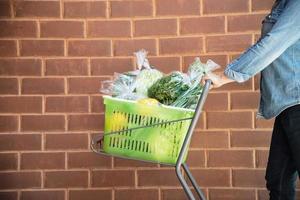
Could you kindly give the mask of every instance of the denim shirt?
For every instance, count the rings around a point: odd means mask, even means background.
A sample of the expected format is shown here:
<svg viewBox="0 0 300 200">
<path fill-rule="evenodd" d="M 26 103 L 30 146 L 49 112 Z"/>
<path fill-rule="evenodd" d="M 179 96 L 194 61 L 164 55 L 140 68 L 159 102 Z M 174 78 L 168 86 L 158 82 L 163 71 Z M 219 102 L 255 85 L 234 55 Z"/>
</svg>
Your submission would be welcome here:
<svg viewBox="0 0 300 200">
<path fill-rule="evenodd" d="M 260 90 L 260 100 L 257 118 L 270 119 L 280 114 L 285 109 L 289 107 L 300 103 L 300 0 L 277 0 L 274 5 L 270 14 L 263 20 L 262 35 L 258 42 L 252 46 L 238 58 L 227 66 L 224 73 L 228 77 L 238 82 L 244 82 L 246 81 L 261 71 Z"/>
</svg>

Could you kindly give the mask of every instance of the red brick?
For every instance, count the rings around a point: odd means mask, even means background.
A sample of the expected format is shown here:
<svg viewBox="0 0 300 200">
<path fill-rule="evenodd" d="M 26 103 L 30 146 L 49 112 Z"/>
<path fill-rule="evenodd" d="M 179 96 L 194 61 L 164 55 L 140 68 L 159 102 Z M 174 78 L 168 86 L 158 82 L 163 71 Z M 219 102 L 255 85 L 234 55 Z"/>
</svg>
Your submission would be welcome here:
<svg viewBox="0 0 300 200">
<path fill-rule="evenodd" d="M 230 175 L 229 170 L 221 169 L 193 169 L 191 171 L 195 178 L 198 184 L 202 186 L 203 187 L 228 187 L 230 184 Z"/>
<path fill-rule="evenodd" d="M 221 16 L 217 16 L 219 17 L 208 17 L 188 18 L 184 18 L 180 20 L 180 33 L 183 34 L 198 34 L 217 33 L 224 33 L 225 31 L 225 18 Z"/>
<path fill-rule="evenodd" d="M 100 156 L 92 152 L 74 152 L 72 153 L 68 153 L 68 168 L 111 168 L 112 164 L 112 158 L 107 156 Z M 85 160 L 84 161 L 84 162 L 81 161 Z"/>
<path fill-rule="evenodd" d="M 260 29 L 261 24 L 262 20 L 264 17 L 264 15 L 258 14 L 254 15 L 244 15 L 228 16 L 228 31 L 231 32 L 251 31 L 259 31 Z"/>
<path fill-rule="evenodd" d="M 18 17 L 59 17 L 60 15 L 60 3 L 57 1 L 14 1 L 14 8 L 15 16 Z"/>
<path fill-rule="evenodd" d="M 164 169 L 156 170 L 152 169 L 150 170 L 138 170 L 137 175 L 138 173 L 138 186 L 179 186 L 179 182 L 177 178 L 174 170 Z"/>
<path fill-rule="evenodd" d="M 40 172 L 0 172 L 0 178 L 1 180 L 0 185 L 0 189 L 17 189 L 36 188 L 40 188 L 41 186 L 41 176 Z"/>
<path fill-rule="evenodd" d="M 68 125 L 68 130 L 75 131 L 73 130 L 79 131 L 84 130 L 94 130 L 96 131 L 103 130 L 104 122 L 104 115 L 98 114 L 86 114 L 84 115 L 71 115 L 69 116 Z"/>
<path fill-rule="evenodd" d="M 261 119 L 257 119 L 255 116 L 255 128 L 269 128 L 269 129 L 273 128 L 275 120 L 275 118 L 269 119 L 270 120 Z M 256 117 L 256 112 L 255 115 Z"/>
<path fill-rule="evenodd" d="M 47 134 L 46 137 L 45 145 L 45 149 L 50 150 L 68 150 L 87 149 L 88 147 L 88 135 L 86 134 L 74 134 L 70 133 L 66 134 L 61 133 L 59 134 Z"/>
<path fill-rule="evenodd" d="M 9 0 L 4 0 L 0 2 L 0 18 L 4 18 L 11 17 L 11 8 Z"/>
<path fill-rule="evenodd" d="M 257 0 L 252 0 L 252 11 L 267 10 L 269 11 L 271 8 L 274 2 L 273 0 L 263 0 L 265 1 Z"/>
<path fill-rule="evenodd" d="M 39 199 L 48 200 L 64 200 L 65 198 L 65 192 L 61 190 L 57 190 L 45 191 L 35 190 L 37 191 L 23 191 L 21 192 L 21 196 L 20 200 L 41 200 Z"/>
<path fill-rule="evenodd" d="M 204 126 L 206 122 L 205 121 L 204 117 L 200 116 L 200 119 L 197 121 L 196 126 L 195 130 L 196 128 L 196 130 L 200 129 L 204 129 Z"/>
<path fill-rule="evenodd" d="M 64 54 L 64 41 L 60 40 L 21 40 L 20 43 L 20 54 L 23 56 L 63 56 Z"/>
<path fill-rule="evenodd" d="M 88 183 L 88 172 L 86 171 L 47 171 L 49 172 L 45 172 L 45 187 L 47 188 L 51 188 L 78 187 L 87 187 Z"/>
<path fill-rule="evenodd" d="M 227 56 L 225 55 L 215 55 L 211 54 L 213 55 L 201 55 L 197 57 L 200 57 L 201 59 L 201 61 L 206 63 L 209 59 L 213 60 L 216 63 L 221 66 L 226 66 L 227 64 Z M 194 61 L 197 56 L 185 56 L 183 58 L 183 68 L 186 73 L 188 70 L 189 65 Z"/>
<path fill-rule="evenodd" d="M 76 112 L 74 113 L 81 112 L 88 112 L 88 103 L 89 105 L 88 97 L 82 96 L 66 96 L 62 97 L 47 97 L 46 100 L 46 107 L 45 105 L 46 112 L 59 112 L 63 113 Z"/>
<path fill-rule="evenodd" d="M 92 187 L 120 187 L 125 186 L 127 187 L 136 185 L 135 184 L 135 178 L 134 171 L 130 170 L 102 170 L 100 171 L 92 171 L 91 178 L 92 183 Z"/>
<path fill-rule="evenodd" d="M 159 42 L 159 51 L 161 55 L 170 54 L 180 54 L 197 53 L 201 53 L 203 50 L 203 38 L 201 37 L 186 37 L 184 38 L 172 38 L 160 39 Z"/>
<path fill-rule="evenodd" d="M 24 153 L 22 154 L 21 155 L 21 169 L 64 169 L 65 165 L 65 154 L 63 153 Z"/>
<path fill-rule="evenodd" d="M 156 55 L 156 44 L 154 39 L 134 39 L 130 40 L 118 40 L 114 41 L 114 55 L 117 56 L 133 56 L 134 54 L 134 52 L 136 52 L 141 49 L 146 49 L 149 53 L 149 55 Z"/>
<path fill-rule="evenodd" d="M 243 51 L 251 45 L 252 41 L 252 36 L 250 35 L 224 35 L 222 36 L 208 36 L 206 39 L 206 48 L 208 52 L 226 52 Z"/>
<path fill-rule="evenodd" d="M 223 0 L 221 5 L 218 0 L 204 0 L 203 5 L 203 11 L 205 14 L 222 13 L 230 13 L 243 12 L 247 12 L 249 8 L 249 1 L 247 0 Z"/>
<path fill-rule="evenodd" d="M 45 74 L 51 76 L 51 75 L 56 76 L 71 76 L 88 75 L 88 63 L 87 59 L 47 59 L 46 62 L 46 67 Z"/>
<path fill-rule="evenodd" d="M 148 16 L 152 16 L 153 5 L 151 0 L 141 0 L 139 1 L 132 0 L 128 1 L 112 1 L 110 2 L 111 8 L 111 17 L 131 17 Z"/>
<path fill-rule="evenodd" d="M 87 33 L 88 37 L 130 37 L 131 35 L 131 28 L 130 21 L 89 21 L 88 24 L 88 28 Z"/>
<path fill-rule="evenodd" d="M 68 55 L 71 56 L 110 56 L 111 52 L 111 48 L 110 41 L 106 40 L 71 40 L 73 41 L 69 41 L 68 48 Z"/>
<path fill-rule="evenodd" d="M 106 2 L 99 2 L 85 1 L 87 2 L 81 1 L 83 2 L 65 2 L 64 5 L 64 17 L 67 18 L 87 18 L 91 17 L 92 18 L 99 17 L 104 18 L 106 15 Z"/>
<path fill-rule="evenodd" d="M 0 97 L 0 112 L 3 113 L 41 113 L 42 111 L 42 98 L 40 97 L 29 97 L 21 96 L 19 97 Z"/>
<path fill-rule="evenodd" d="M 0 150 L 5 151 L 17 151 L 36 150 L 41 150 L 41 135 L 37 134 L 22 134 L 24 135 L 18 134 L 4 134 L 0 135 Z"/>
<path fill-rule="evenodd" d="M 17 56 L 17 50 L 16 41 L 12 40 L 0 40 L 0 57 L 6 57 Z"/>
<path fill-rule="evenodd" d="M 141 200 L 139 199 L 148 200 L 158 200 L 159 198 L 159 194 L 157 189 L 119 189 L 115 191 L 115 200 L 129 200 L 127 199 L 134 200 Z"/>
<path fill-rule="evenodd" d="M 224 110 L 224 111 L 228 110 L 228 97 L 227 93 L 210 93 L 207 97 L 207 98 L 205 102 L 203 110 L 208 111 L 220 111 Z"/>
<path fill-rule="evenodd" d="M 92 59 L 91 62 L 91 74 L 94 75 L 112 75 L 116 72 L 118 73 L 122 73 L 127 71 L 131 71 L 134 70 L 134 66 L 131 58 L 102 58 L 98 59 Z"/>
<path fill-rule="evenodd" d="M 0 116 L 0 132 L 5 132 L 14 131 L 18 130 L 18 117 L 16 116 Z"/>
<path fill-rule="evenodd" d="M 207 149 L 208 148 L 228 148 L 229 146 L 229 137 L 227 132 L 225 131 L 208 131 L 204 132 L 196 132 L 193 136 L 192 140 L 191 141 L 191 148 L 203 148 Z"/>
<path fill-rule="evenodd" d="M 104 111 L 104 107 L 103 100 L 102 96 L 91 96 L 91 112 L 96 113 L 103 113 Z"/>
<path fill-rule="evenodd" d="M 21 130 L 24 131 L 63 131 L 65 128 L 65 119 L 63 115 L 23 115 L 25 116 L 21 116 Z"/>
<path fill-rule="evenodd" d="M 168 57 L 150 57 L 148 58 L 151 65 L 155 67 L 157 69 L 165 73 L 169 73 L 173 71 L 180 71 L 181 69 L 180 65 L 181 67 L 180 58 L 178 57 L 172 57 L 166 56 Z"/>
<path fill-rule="evenodd" d="M 146 168 L 146 167 L 150 168 L 154 168 L 159 166 L 158 165 L 153 163 L 146 162 L 135 160 L 119 158 L 115 157 L 114 160 L 114 166 L 112 167 L 117 168 L 125 168 L 132 167 L 130 168 L 135 167 L 141 167 Z"/>
<path fill-rule="evenodd" d="M 16 153 L 1 153 L 0 156 L 1 165 L 0 166 L 0 170 L 17 170 L 18 156 Z M 1 194 L 0 192 L 0 196 L 1 198 Z"/>
<path fill-rule="evenodd" d="M 69 85 L 68 92 L 70 94 L 98 94 L 100 93 L 101 81 L 106 80 L 108 79 L 104 78 L 98 78 L 90 77 L 86 77 L 84 78 L 69 78 L 68 81 L 68 87 Z"/>
<path fill-rule="evenodd" d="M 26 78 L 22 80 L 22 94 L 63 94 L 64 92 L 64 82 L 63 78 Z"/>
<path fill-rule="evenodd" d="M 177 33 L 177 20 L 175 19 L 152 19 L 148 20 L 136 20 L 134 24 L 134 35 L 137 36 L 157 36 L 176 35 Z"/>
<path fill-rule="evenodd" d="M 234 93 L 231 93 L 231 109 L 255 109 L 258 107 L 259 101 L 259 93 L 257 92 L 238 92 Z"/>
<path fill-rule="evenodd" d="M 39 59 L 0 59 L 0 76 L 40 76 L 41 74 L 41 60 Z"/>
<path fill-rule="evenodd" d="M 19 88 L 18 84 L 18 80 L 15 78 L 0 78 L 0 94 L 18 94 L 18 88 Z"/>
<path fill-rule="evenodd" d="M 265 181 L 264 177 L 265 175 L 265 171 L 256 169 L 255 170 L 247 169 L 234 169 L 232 172 L 232 182 L 234 187 L 265 187 Z"/>
<path fill-rule="evenodd" d="M 208 112 L 207 115 L 207 127 L 210 128 L 252 128 L 252 113 L 250 112 Z"/>
<path fill-rule="evenodd" d="M 231 146 L 234 147 L 268 147 L 270 143 L 271 135 L 271 131 L 258 131 L 252 130 L 254 131 L 232 131 L 231 136 Z"/>
<path fill-rule="evenodd" d="M 17 200 L 18 198 L 18 193 L 16 192 L 8 192 L 2 191 L 4 192 L 0 192 L 0 199 L 7 200 Z M 1 14 L 1 10 L 0 12 Z"/>
<path fill-rule="evenodd" d="M 258 190 L 258 200 L 262 200 L 269 199 L 269 191 L 265 190 Z M 297 191 L 296 192 L 297 194 Z"/>
<path fill-rule="evenodd" d="M 21 38 L 28 37 L 36 37 L 37 35 L 37 26 L 36 22 L 32 21 L 0 21 L 0 27 L 2 27 L 2 31 L 0 33 L 0 37 L 6 37 L 10 38 L 15 37 L 23 37 Z"/>
<path fill-rule="evenodd" d="M 253 168 L 254 166 L 253 152 L 250 150 L 209 150 L 207 156 L 207 163 L 208 167 L 244 167 Z"/>
<path fill-rule="evenodd" d="M 209 189 L 209 193 L 210 199 L 219 200 L 252 200 L 256 198 L 255 190 L 247 189 Z"/>
<path fill-rule="evenodd" d="M 190 150 L 188 153 L 187 163 L 189 167 L 204 167 L 205 165 L 205 152 L 202 150 Z"/>
<path fill-rule="evenodd" d="M 40 22 L 40 27 L 41 37 L 51 37 L 60 38 L 79 37 L 84 37 L 84 23 L 81 21 L 44 21 Z"/>
<path fill-rule="evenodd" d="M 92 189 L 94 190 L 88 189 L 90 190 L 70 190 L 69 193 L 69 200 L 99 200 L 99 198 L 103 199 L 104 200 L 108 200 L 112 199 L 112 192 L 111 190 L 101 189 Z"/>
<path fill-rule="evenodd" d="M 180 0 L 157 0 L 156 3 L 156 14 L 159 15 L 176 15 L 174 16 L 181 15 L 199 15 L 200 13 L 200 2 L 197 0 L 190 0 L 188 3 L 184 1 Z"/>
<path fill-rule="evenodd" d="M 256 150 L 255 152 L 255 156 L 256 160 L 255 158 L 256 167 L 259 168 L 266 168 L 268 160 L 269 152 L 268 150 Z"/>
</svg>

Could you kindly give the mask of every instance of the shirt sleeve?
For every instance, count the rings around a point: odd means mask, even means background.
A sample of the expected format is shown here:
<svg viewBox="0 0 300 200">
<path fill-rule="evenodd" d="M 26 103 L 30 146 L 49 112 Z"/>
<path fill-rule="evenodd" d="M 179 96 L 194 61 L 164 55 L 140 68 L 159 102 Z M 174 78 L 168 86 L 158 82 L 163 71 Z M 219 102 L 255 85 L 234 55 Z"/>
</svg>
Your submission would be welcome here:
<svg viewBox="0 0 300 200">
<path fill-rule="evenodd" d="M 238 58 L 228 65 L 225 70 L 224 73 L 227 77 L 234 80 L 238 82 L 244 82 L 246 81 L 261 71 L 269 65 L 275 60 L 288 48 L 300 39 L 300 0 L 289 0 L 287 3 L 285 8 L 269 33 L 268 33 L 255 44 L 252 46 Z"/>
</svg>

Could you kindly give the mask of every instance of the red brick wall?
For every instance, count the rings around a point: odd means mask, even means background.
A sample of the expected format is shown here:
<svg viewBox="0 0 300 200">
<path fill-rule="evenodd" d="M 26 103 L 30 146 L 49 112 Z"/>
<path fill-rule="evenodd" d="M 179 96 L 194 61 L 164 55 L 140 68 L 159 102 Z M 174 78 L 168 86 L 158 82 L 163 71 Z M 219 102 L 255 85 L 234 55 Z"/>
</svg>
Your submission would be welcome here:
<svg viewBox="0 0 300 200">
<path fill-rule="evenodd" d="M 186 199 L 177 180 L 173 169 L 156 165 L 117 159 L 95 155 L 89 151 L 89 141 L 92 135 L 100 133 L 103 129 L 103 108 L 99 91 L 100 81 L 107 79 L 115 72 L 123 72 L 134 68 L 133 52 L 141 48 L 149 50 L 151 63 L 165 72 L 173 70 L 184 70 L 194 57 L 201 55 L 204 61 L 210 57 L 224 67 L 227 63 L 256 41 L 259 34 L 261 20 L 270 8 L 273 0 L 155 0 L 121 1 L 111 0 L 89 1 L 66 0 L 56 1 L 12 1 L 1 0 L 0 5 L 0 123 L 0 200 L 38 200 L 42 199 L 61 200 L 137 200 L 141 199 L 158 200 L 181 200 Z M 210 200 L 267 200 L 265 187 L 264 176 L 271 131 L 273 121 L 256 120 L 255 115 L 259 94 L 257 77 L 242 84 L 234 83 L 210 92 L 203 114 L 192 142 L 188 162 L 199 183 Z"/>
</svg>

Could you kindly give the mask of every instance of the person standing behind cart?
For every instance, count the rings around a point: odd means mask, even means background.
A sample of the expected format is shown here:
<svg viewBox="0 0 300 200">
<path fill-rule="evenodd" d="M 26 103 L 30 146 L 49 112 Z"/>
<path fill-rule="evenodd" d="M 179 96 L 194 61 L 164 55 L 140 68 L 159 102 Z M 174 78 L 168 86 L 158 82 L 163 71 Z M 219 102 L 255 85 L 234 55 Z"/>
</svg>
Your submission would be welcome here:
<svg viewBox="0 0 300 200">
<path fill-rule="evenodd" d="M 260 101 L 257 118 L 270 119 L 275 117 L 269 154 L 265 177 L 266 181 L 266 186 L 269 191 L 270 200 L 296 200 L 295 190 L 297 178 L 300 173 L 300 0 L 276 0 L 269 15 L 263 20 L 262 33 L 261 37 L 257 43 L 252 46 L 239 57 L 227 66 L 223 72 L 215 73 L 216 76 L 211 77 L 205 76 L 204 80 L 211 79 L 212 83 L 211 88 L 218 88 L 226 84 L 233 82 L 241 83 L 246 81 L 261 71 L 260 88 Z"/>
</svg>

